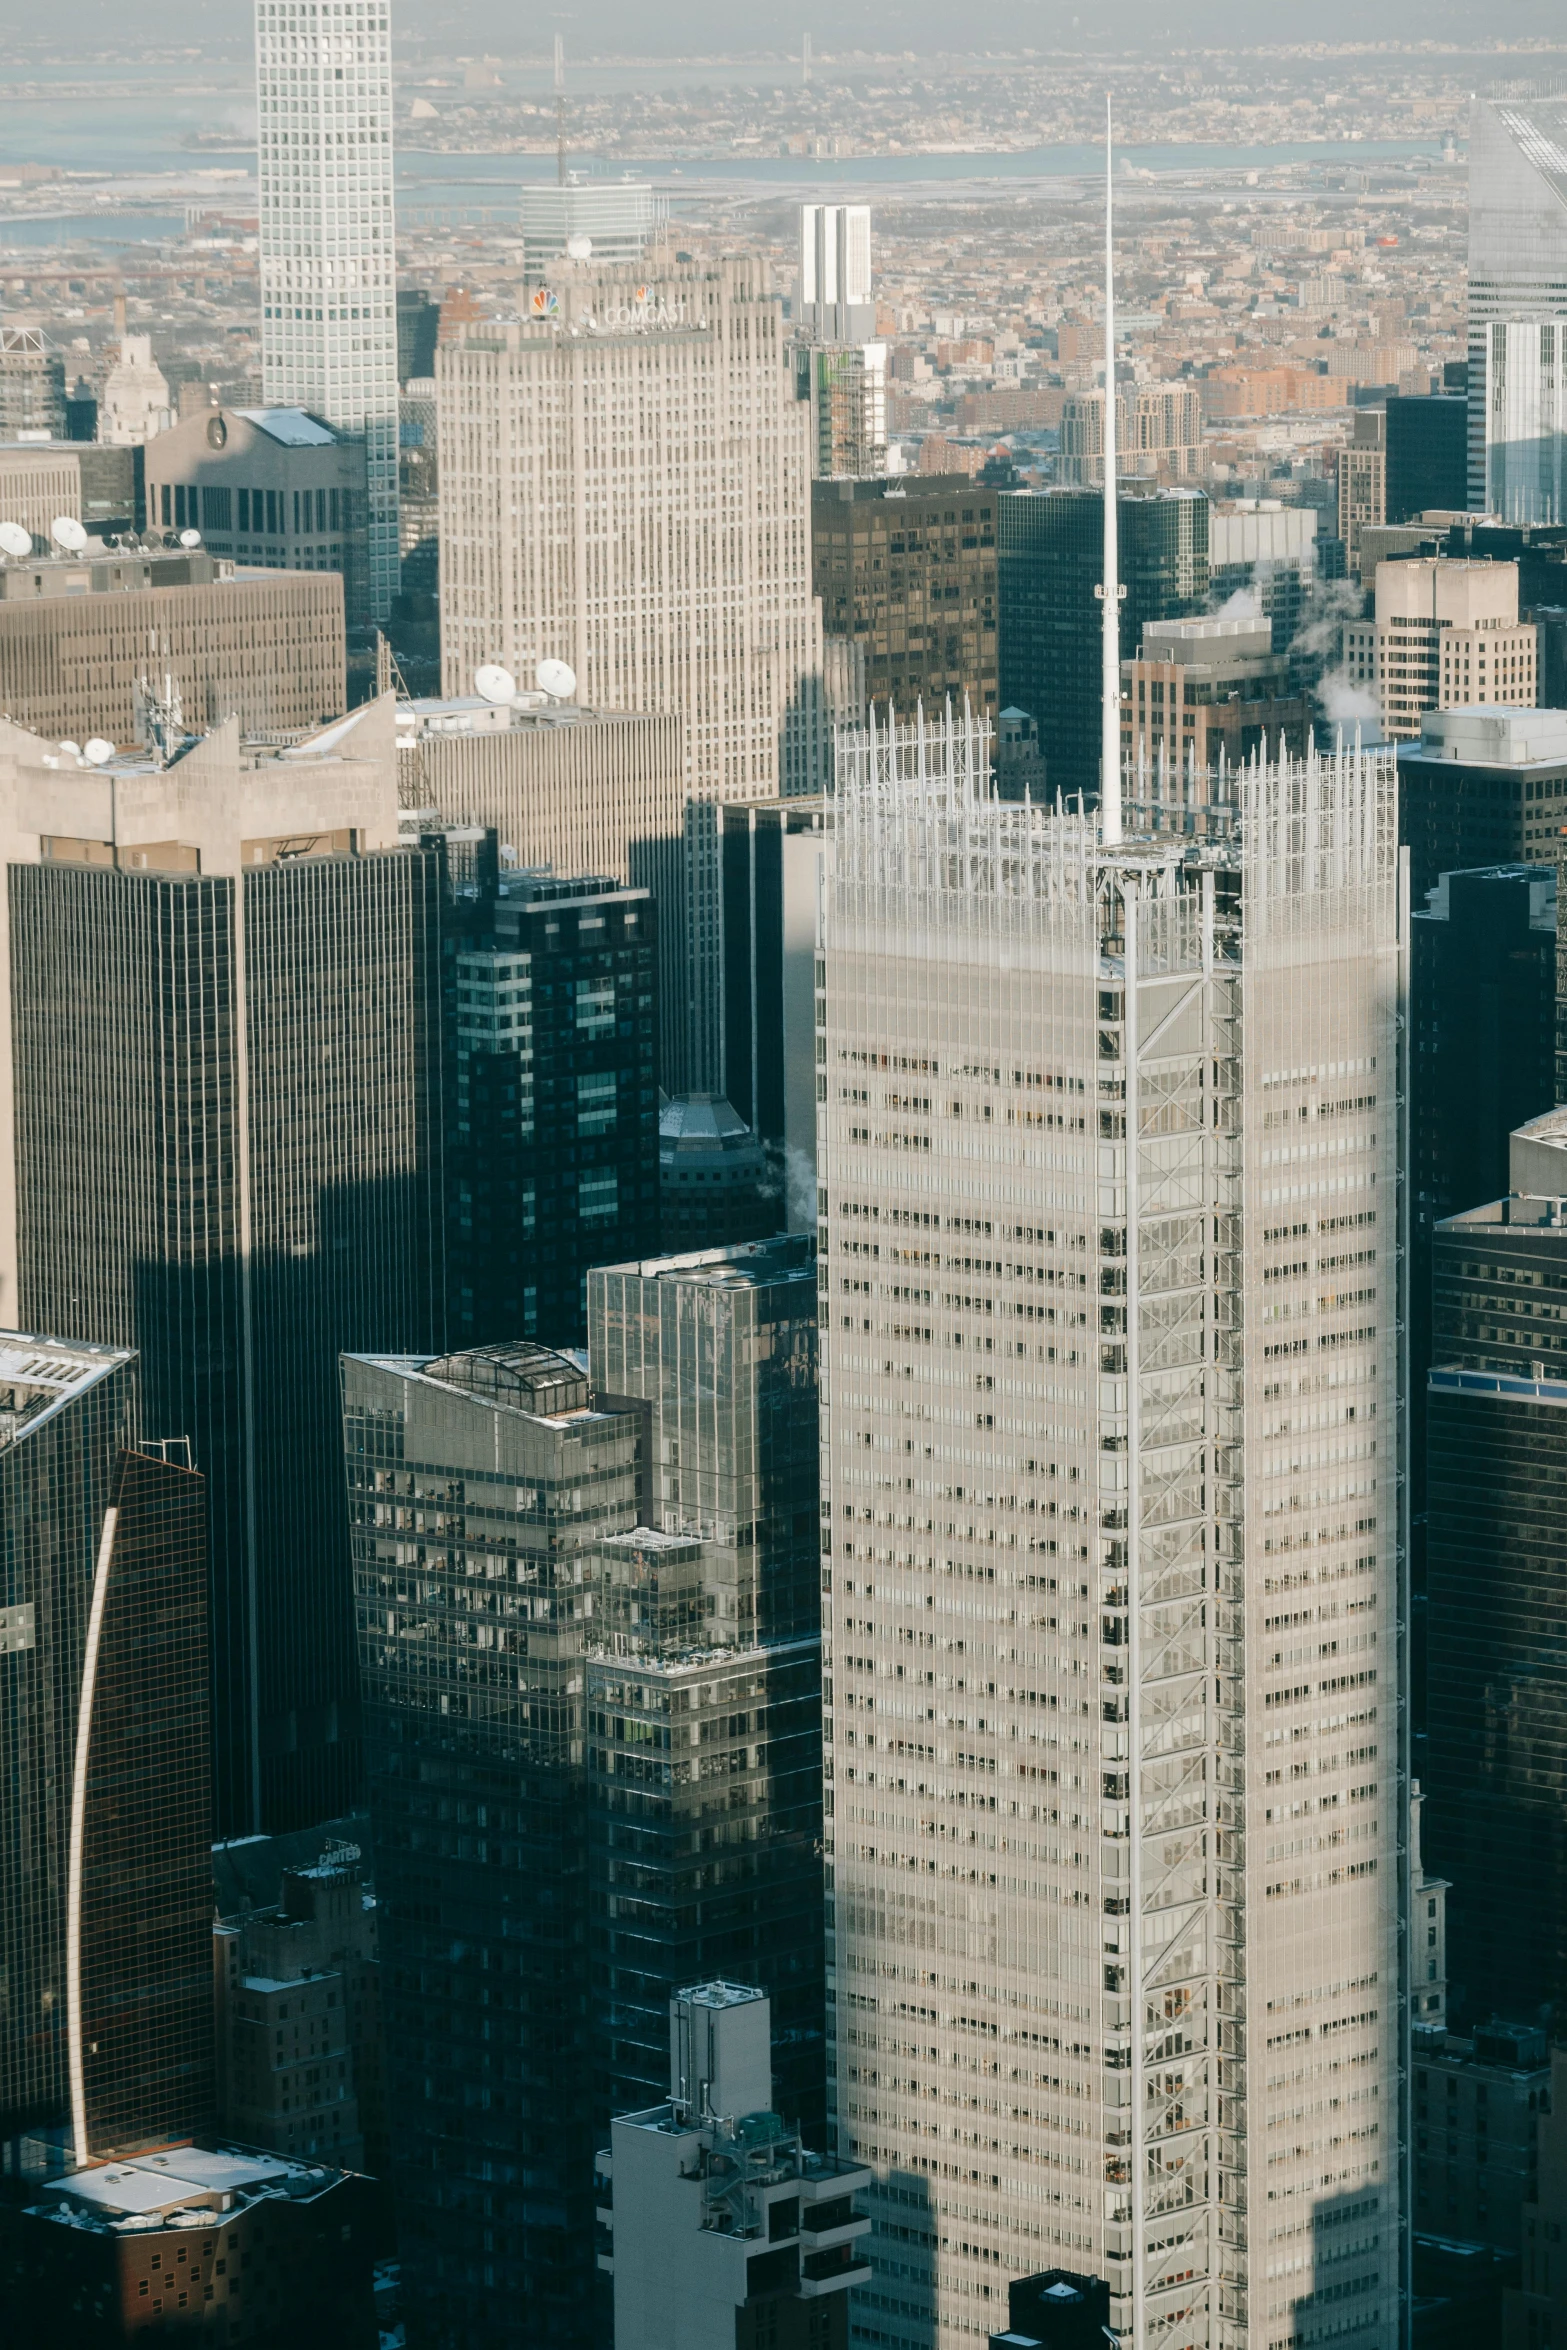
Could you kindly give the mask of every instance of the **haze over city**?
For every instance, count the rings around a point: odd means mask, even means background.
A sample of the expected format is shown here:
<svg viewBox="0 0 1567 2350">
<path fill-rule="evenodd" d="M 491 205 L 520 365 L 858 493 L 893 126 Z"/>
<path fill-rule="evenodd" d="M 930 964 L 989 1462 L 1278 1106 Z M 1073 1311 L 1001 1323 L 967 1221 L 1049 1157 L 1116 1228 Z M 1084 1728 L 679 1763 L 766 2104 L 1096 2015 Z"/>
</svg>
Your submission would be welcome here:
<svg viewBox="0 0 1567 2350">
<path fill-rule="evenodd" d="M 850 5 L 825 22 L 603 0 L 525 20 L 488 0 L 202 0 L 170 12 L 0 3 L 0 2334 L 44 2350 L 1358 2350 L 1546 2350 L 1566 2339 L 1567 1615 L 1567 199 L 1567 26 L 1537 0 L 1488 18 L 1436 5 Z"/>
</svg>

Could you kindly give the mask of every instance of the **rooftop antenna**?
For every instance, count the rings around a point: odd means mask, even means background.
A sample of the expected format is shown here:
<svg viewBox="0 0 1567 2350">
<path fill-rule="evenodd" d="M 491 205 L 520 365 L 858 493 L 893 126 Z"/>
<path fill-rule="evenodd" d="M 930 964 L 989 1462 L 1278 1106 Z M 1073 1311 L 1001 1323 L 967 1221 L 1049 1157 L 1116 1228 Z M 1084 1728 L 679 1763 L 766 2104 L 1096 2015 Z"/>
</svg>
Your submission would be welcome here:
<svg viewBox="0 0 1567 2350">
<path fill-rule="evenodd" d="M 1119 605 L 1124 592 L 1119 579 L 1118 546 L 1114 291 L 1113 262 L 1113 167 L 1111 101 L 1107 92 L 1106 107 L 1105 260 L 1104 314 L 1105 392 L 1104 448 L 1102 627 L 1101 841 L 1106 847 L 1119 845 L 1122 839 L 1122 807 L 1120 757 L 1121 695 L 1119 633 Z"/>
<path fill-rule="evenodd" d="M 564 128 L 564 60 L 563 37 L 558 31 L 554 37 L 554 85 L 556 93 L 557 163 L 558 184 L 564 188 L 567 179 Z"/>
</svg>

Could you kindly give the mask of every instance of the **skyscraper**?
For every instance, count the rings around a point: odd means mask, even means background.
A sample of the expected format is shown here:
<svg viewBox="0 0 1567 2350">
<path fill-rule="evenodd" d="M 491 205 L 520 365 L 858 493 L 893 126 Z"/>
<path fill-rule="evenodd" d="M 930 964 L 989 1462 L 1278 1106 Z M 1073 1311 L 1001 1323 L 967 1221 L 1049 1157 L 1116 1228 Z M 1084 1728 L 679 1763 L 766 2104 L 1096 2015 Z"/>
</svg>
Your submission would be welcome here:
<svg viewBox="0 0 1567 2350">
<path fill-rule="evenodd" d="M 341 1519 L 335 1359 L 344 1344 L 388 1333 L 423 1341 L 439 1321 L 441 851 L 399 847 L 391 697 L 282 754 L 242 749 L 234 723 L 201 740 L 91 768 L 16 728 L 0 728 L 0 853 L 8 870 L 0 923 L 0 1292 L 38 1329 L 89 1329 L 101 1342 L 138 1347 L 145 1424 L 190 1438 L 210 1494 L 216 1824 L 225 1833 L 300 1825 L 346 1810 L 359 1788 L 358 1693 L 347 1546 Z"/>
<path fill-rule="evenodd" d="M 589 2290 L 597 2043 L 587 1978 L 587 1860 L 584 1776 L 584 1653 L 591 1635 L 596 1543 L 638 1523 L 642 1413 L 635 1406 L 596 1410 L 581 1366 L 540 1347 L 516 1346 L 433 1359 L 350 1356 L 343 1363 L 344 1430 L 382 1931 L 383 2007 L 403 2283 L 424 2341 L 470 2349 L 515 2342 L 518 2311 L 526 2310 L 528 2342 L 584 2350 L 593 2339 Z"/>
<path fill-rule="evenodd" d="M 812 574 L 829 635 L 853 640 L 864 649 L 865 696 L 885 714 L 889 707 L 912 714 L 918 703 L 936 713 L 947 699 L 993 717 L 997 704 L 997 507 L 1006 501 L 961 475 L 816 482 L 812 494 Z"/>
<path fill-rule="evenodd" d="M 1447 1959 L 1453 2005 L 1467 2019 L 1530 2018 L 1567 1997 L 1567 1747 L 1562 1736 L 1567 1685 L 1567 1336 L 1555 1319 L 1554 1299 L 1567 1279 L 1567 1229 L 1561 1219 L 1567 1185 L 1567 1113 L 1556 1109 L 1514 1133 L 1507 1192 L 1438 1225 L 1433 1238 L 1433 1338 L 1427 1384 L 1429 1755 L 1423 1835 L 1424 1855 L 1453 1883 L 1447 1905 Z"/>
<path fill-rule="evenodd" d="M 0 1968 L 7 1990 L 0 2030 L 0 2137 L 37 2127 L 63 2132 L 77 2159 L 210 2127 L 213 2105 L 205 1549 L 200 1476 L 135 1444 L 131 1353 L 0 1334 L 0 1510 L 5 1562 L 0 1594 L 0 1678 L 7 1769 L 0 1776 Z"/>
<path fill-rule="evenodd" d="M 738 1247 L 601 1267 L 589 1275 L 590 1363 L 603 1400 L 637 1400 L 649 1410 L 647 1522 L 698 1550 L 684 1573 L 697 1592 L 695 1623 L 661 1628 L 622 1548 L 599 1605 L 602 1657 L 591 1666 L 595 1797 L 594 1968 L 613 2040 L 617 2097 L 658 2086 L 661 2015 L 670 1989 L 696 1972 L 747 1971 L 771 1994 L 779 2031 L 778 2088 L 784 2111 L 813 2131 L 822 2124 L 819 1573 L 816 1266 L 813 1240 L 797 1233 Z M 637 1747 L 643 1720 L 700 1716 L 704 1747 L 729 1738 L 727 1762 L 712 1757 L 661 1806 L 615 1746 Z M 729 1779 L 728 1821 L 709 1804 L 713 1777 Z"/>
<path fill-rule="evenodd" d="M 475 327 L 437 352 L 443 667 L 448 693 L 467 693 L 478 665 L 499 661 L 530 682 L 542 657 L 569 661 L 583 701 L 606 711 L 678 712 L 685 720 L 688 791 L 694 804 L 689 840 L 689 1022 L 685 1066 L 666 1066 L 662 1081 L 673 1091 L 722 1085 L 722 934 L 717 805 L 810 788 L 819 751 L 820 640 L 811 592 L 809 410 L 796 396 L 779 302 L 758 260 L 664 267 L 649 277 L 587 267 L 533 291 L 526 323 Z"/>
<path fill-rule="evenodd" d="M 1103 493 L 1087 489 L 1000 493 L 998 527 L 999 687 L 1001 707 L 1019 707 L 1036 720 L 1049 792 L 1097 794 L 1101 766 L 1100 604 L 1096 591 L 1103 577 Z M 1174 489 L 1118 497 L 1121 579 L 1126 591 L 1119 603 L 1121 659 L 1135 658 L 1146 622 L 1195 616 L 1205 609 L 1209 588 L 1208 499 L 1198 490 Z"/>
<path fill-rule="evenodd" d="M 1567 97 L 1542 95 L 1477 100 L 1470 132 L 1469 291 L 1469 506 L 1511 523 L 1567 522 L 1563 474 L 1567 451 L 1567 371 L 1560 362 L 1567 310 Z"/>
<path fill-rule="evenodd" d="M 796 315 L 804 335 L 813 342 L 835 344 L 861 343 L 875 333 L 875 307 L 872 290 L 870 209 L 868 205 L 808 204 L 801 208 L 801 240 Z"/>
<path fill-rule="evenodd" d="M 839 2152 L 871 2162 L 876 2325 L 883 2342 L 953 2349 L 992 2330 L 1011 2275 L 1059 2265 L 1110 2281 L 1112 2323 L 1138 2349 L 1244 2350 L 1295 2337 L 1321 2295 L 1352 2303 L 1369 2341 L 1392 2339 L 1400 2295 L 1401 1822 L 1396 1105 L 1399 1083 L 1396 780 L 1390 752 L 1247 766 L 1201 839 L 1168 843 L 989 797 L 985 739 L 956 726 L 944 737 L 881 736 L 841 763 L 819 982 L 824 1608 L 829 2077 Z"/>
<path fill-rule="evenodd" d="M 372 621 L 385 619 L 398 586 L 398 401 L 391 59 L 388 0 L 256 0 L 263 392 L 267 408 L 302 408 L 364 440 L 368 541 L 365 606 Z"/>
<path fill-rule="evenodd" d="M 586 1336 L 588 1266 L 656 1245 L 660 1225 L 656 911 L 648 893 L 598 878 L 504 873 L 453 908 L 456 999 L 448 1029 L 450 1104 L 447 1163 L 451 1211 L 447 1237 L 451 1331 L 464 1346 L 511 1336 L 580 1344 Z"/>
<path fill-rule="evenodd" d="M 1386 519 L 1391 525 L 1411 521 L 1426 511 L 1460 511 L 1467 505 L 1467 404 L 1463 395 L 1435 393 L 1422 396 L 1388 393 L 1386 400 Z"/>
</svg>

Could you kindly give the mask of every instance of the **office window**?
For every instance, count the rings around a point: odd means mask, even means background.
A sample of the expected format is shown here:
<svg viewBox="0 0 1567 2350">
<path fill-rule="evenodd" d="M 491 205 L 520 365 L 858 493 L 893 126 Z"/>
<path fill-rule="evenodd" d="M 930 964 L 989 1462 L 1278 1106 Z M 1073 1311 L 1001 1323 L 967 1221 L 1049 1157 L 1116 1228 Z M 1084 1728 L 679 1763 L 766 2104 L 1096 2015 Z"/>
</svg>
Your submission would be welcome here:
<svg viewBox="0 0 1567 2350">
<path fill-rule="evenodd" d="M 237 494 L 238 502 L 238 527 L 241 532 L 246 532 L 251 528 L 250 513 L 251 491 L 245 487 L 240 487 Z"/>
</svg>

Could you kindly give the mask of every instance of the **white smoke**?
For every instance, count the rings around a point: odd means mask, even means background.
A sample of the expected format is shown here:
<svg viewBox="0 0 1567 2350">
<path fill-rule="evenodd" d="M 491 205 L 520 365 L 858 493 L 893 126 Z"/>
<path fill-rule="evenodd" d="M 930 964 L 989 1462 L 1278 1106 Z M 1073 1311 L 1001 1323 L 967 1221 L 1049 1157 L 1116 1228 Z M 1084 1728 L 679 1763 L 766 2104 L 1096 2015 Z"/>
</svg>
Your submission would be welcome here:
<svg viewBox="0 0 1567 2350">
<path fill-rule="evenodd" d="M 1242 586 L 1233 591 L 1225 601 L 1216 608 L 1212 616 L 1225 620 L 1253 620 L 1262 618 L 1262 607 L 1254 590 Z"/>
<path fill-rule="evenodd" d="M 1328 671 L 1319 679 L 1315 691 L 1322 714 L 1329 726 L 1350 733 L 1357 727 L 1375 729 L 1376 736 L 1380 734 L 1381 714 L 1377 697 L 1367 686 L 1351 679 L 1347 669 L 1339 667 Z"/>
</svg>

